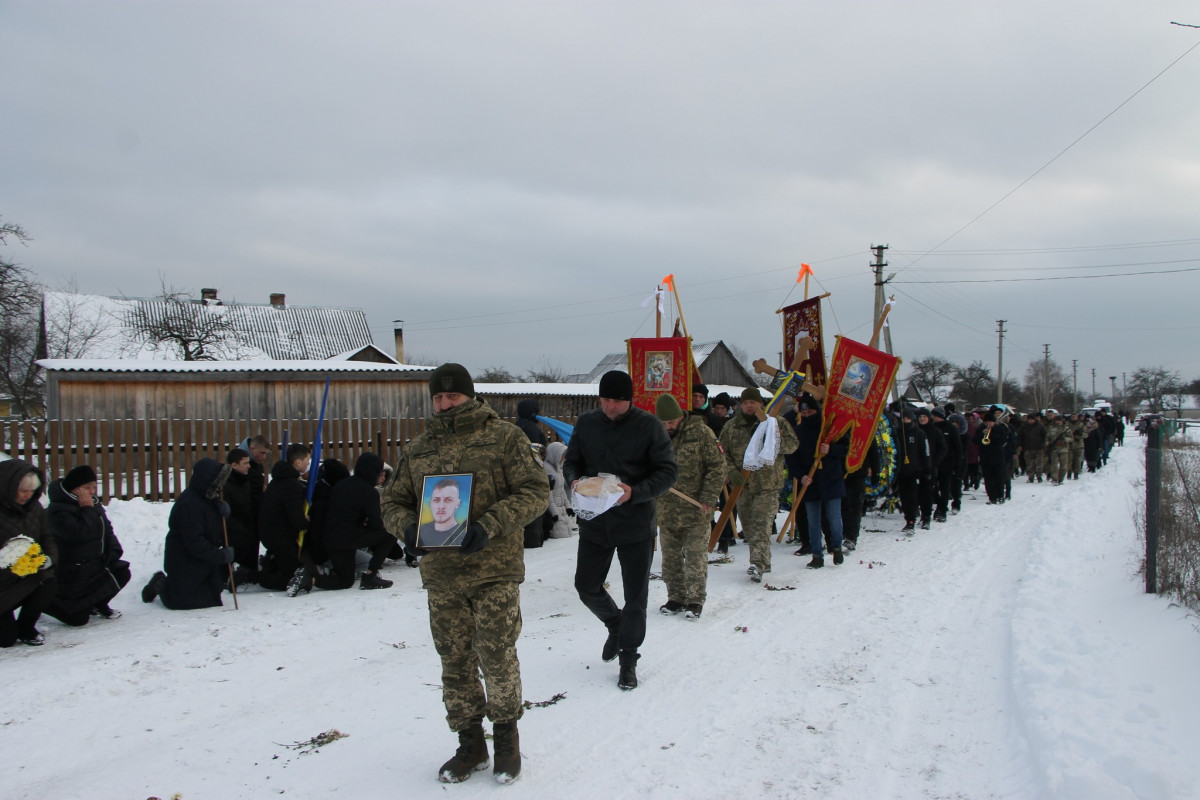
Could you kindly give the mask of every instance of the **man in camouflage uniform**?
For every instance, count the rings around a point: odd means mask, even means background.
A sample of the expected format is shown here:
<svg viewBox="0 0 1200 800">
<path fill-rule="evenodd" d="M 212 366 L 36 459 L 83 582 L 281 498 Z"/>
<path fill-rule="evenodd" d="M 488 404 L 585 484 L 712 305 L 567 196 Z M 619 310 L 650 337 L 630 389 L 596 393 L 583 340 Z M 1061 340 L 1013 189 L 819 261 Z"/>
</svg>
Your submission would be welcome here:
<svg viewBox="0 0 1200 800">
<path fill-rule="evenodd" d="M 1047 468 L 1047 475 L 1054 484 L 1061 484 L 1069 468 L 1071 440 L 1072 435 L 1063 417 L 1053 409 L 1047 409 L 1046 414 L 1048 421 L 1046 440 Z"/>
<path fill-rule="evenodd" d="M 677 478 L 674 488 L 658 500 L 658 523 L 661 548 L 662 576 L 668 592 L 668 600 L 659 610 L 665 614 L 676 614 L 685 610 L 687 619 L 699 619 L 705 601 L 708 559 L 707 548 L 715 505 L 725 482 L 726 464 L 715 437 L 703 416 L 685 415 L 675 398 L 663 393 L 656 402 L 656 413 L 670 436 L 677 467 Z"/>
<path fill-rule="evenodd" d="M 1069 419 L 1067 426 L 1071 434 L 1068 469 L 1068 477 L 1072 479 L 1078 479 L 1082 468 L 1084 451 L 1084 446 L 1087 433 L 1085 422 L 1078 412 L 1072 412 Z"/>
<path fill-rule="evenodd" d="M 737 505 L 741 516 L 744 537 L 750 548 L 750 565 L 747 572 L 753 582 L 762 582 L 762 575 L 771 571 L 770 531 L 772 522 L 779 511 L 779 490 L 783 483 L 784 456 L 796 450 L 799 444 L 793 428 L 790 424 L 778 424 L 779 449 L 775 462 L 743 475 L 743 463 L 746 450 L 756 430 L 767 418 L 761 393 L 757 388 L 747 388 L 742 392 L 739 412 L 725 424 L 719 439 L 734 483 L 744 477 L 745 483 Z"/>
<path fill-rule="evenodd" d="M 409 553 L 423 554 L 415 548 L 425 476 L 473 473 L 473 486 L 467 532 L 460 549 L 429 550 L 420 563 L 435 647 L 442 660 L 443 699 L 450 728 L 459 735 L 459 750 L 438 772 L 442 782 L 461 782 L 490 764 L 481 721 L 485 715 L 493 721 L 496 781 L 507 784 L 518 776 L 521 764 L 516 720 L 522 716 L 523 700 L 516 642 L 522 628 L 519 587 L 524 578 L 523 528 L 547 508 L 550 487 L 544 470 L 534 461 L 526 435 L 516 426 L 500 420 L 493 408 L 474 396 L 473 380 L 464 367 L 450 363 L 433 370 L 429 384 L 434 409 L 425 432 L 407 444 L 382 498 L 382 512 L 389 531 L 404 534 Z"/>
</svg>

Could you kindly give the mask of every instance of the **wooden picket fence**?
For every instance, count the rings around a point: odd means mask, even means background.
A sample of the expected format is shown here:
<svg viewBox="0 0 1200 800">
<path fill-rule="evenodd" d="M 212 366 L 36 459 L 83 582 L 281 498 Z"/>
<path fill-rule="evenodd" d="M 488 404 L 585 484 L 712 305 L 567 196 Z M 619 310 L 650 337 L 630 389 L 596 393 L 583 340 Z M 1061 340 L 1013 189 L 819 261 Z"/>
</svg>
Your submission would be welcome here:
<svg viewBox="0 0 1200 800">
<path fill-rule="evenodd" d="M 90 464 L 99 476 L 102 499 L 140 497 L 154 502 L 174 500 L 185 487 L 193 465 L 201 458 L 212 457 L 224 463 L 227 452 L 250 435 L 264 435 L 274 444 L 267 468 L 282 456 L 280 448 L 284 440 L 312 445 L 317 428 L 316 420 L 284 420 L 243 421 L 195 420 L 43 420 L 1 423 L 3 441 L 0 446 L 7 453 L 42 468 L 48 480 L 58 479 L 77 464 Z M 352 468 L 359 454 L 368 451 L 378 453 L 390 464 L 396 464 L 402 447 L 424 430 L 424 419 L 326 419 L 322 428 L 322 458 L 337 458 Z"/>
</svg>

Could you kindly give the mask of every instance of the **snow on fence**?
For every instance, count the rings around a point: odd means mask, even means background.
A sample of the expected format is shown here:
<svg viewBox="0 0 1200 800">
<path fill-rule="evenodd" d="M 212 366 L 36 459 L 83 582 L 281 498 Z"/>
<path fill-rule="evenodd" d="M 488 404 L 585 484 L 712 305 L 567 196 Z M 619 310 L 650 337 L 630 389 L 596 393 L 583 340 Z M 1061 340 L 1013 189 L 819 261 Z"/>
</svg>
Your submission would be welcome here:
<svg viewBox="0 0 1200 800">
<path fill-rule="evenodd" d="M 90 464 L 100 477 L 100 497 L 126 499 L 140 497 L 153 501 L 173 500 L 185 487 L 192 467 L 199 458 L 212 457 L 224 462 L 227 452 L 251 435 L 264 435 L 275 445 L 267 467 L 283 455 L 278 451 L 285 430 L 288 442 L 312 443 L 316 432 L 316 420 L 229 421 L 231 420 L 44 420 L 1 423 L 4 452 L 39 466 L 52 481 L 78 464 Z M 368 450 L 379 454 L 390 464 L 396 464 L 402 446 L 424 430 L 424 419 L 365 418 L 361 419 L 326 419 L 322 429 L 322 458 L 337 458 L 352 468 L 357 456 Z"/>
</svg>

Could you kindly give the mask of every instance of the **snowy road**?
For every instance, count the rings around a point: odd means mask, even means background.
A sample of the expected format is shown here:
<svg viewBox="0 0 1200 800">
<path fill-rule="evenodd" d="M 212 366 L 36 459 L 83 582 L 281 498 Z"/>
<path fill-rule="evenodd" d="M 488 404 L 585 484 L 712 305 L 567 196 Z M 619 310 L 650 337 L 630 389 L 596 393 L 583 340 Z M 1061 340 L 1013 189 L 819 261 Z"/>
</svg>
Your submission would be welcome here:
<svg viewBox="0 0 1200 800">
<path fill-rule="evenodd" d="M 434 773 L 456 744 L 441 718 L 438 665 L 415 572 L 398 565 L 385 569 L 397 586 L 380 592 L 319 592 L 293 599 L 256 590 L 241 596 L 241 608 L 172 613 L 136 598 L 140 583 L 158 566 L 167 508 L 139 502 L 114 503 L 109 511 L 135 568 L 135 583 L 115 603 L 125 618 L 75 631 L 46 620 L 47 647 L 0 651 L 0 677 L 9 688 L 0 715 L 0 753 L 5 753 L 5 798 L 285 797 L 412 798 L 436 797 L 589 798 L 1189 798 L 1199 785 L 1200 641 L 1195 620 L 1162 599 L 1142 595 L 1132 514 L 1140 495 L 1141 441 L 1133 437 L 1102 472 L 1059 487 L 1015 482 L 1011 504 L 984 507 L 982 493 L 965 500 L 963 514 L 907 539 L 896 516 L 867 517 L 860 547 L 839 567 L 809 572 L 790 546 L 776 545 L 769 589 L 747 582 L 745 546 L 734 547 L 735 563 L 711 566 L 708 602 L 700 622 L 652 614 L 635 692 L 616 690 L 616 666 L 599 661 L 604 628 L 584 610 L 573 592 L 574 541 L 558 540 L 528 552 L 520 649 L 527 701 L 560 701 L 528 710 L 521 724 L 524 773 L 517 783 L 502 789 L 485 772 L 454 788 L 437 784 Z M 290 747 L 333 727 L 349 735 L 309 755 Z M 650 586 L 654 609 L 666 599 L 661 582 Z"/>
</svg>

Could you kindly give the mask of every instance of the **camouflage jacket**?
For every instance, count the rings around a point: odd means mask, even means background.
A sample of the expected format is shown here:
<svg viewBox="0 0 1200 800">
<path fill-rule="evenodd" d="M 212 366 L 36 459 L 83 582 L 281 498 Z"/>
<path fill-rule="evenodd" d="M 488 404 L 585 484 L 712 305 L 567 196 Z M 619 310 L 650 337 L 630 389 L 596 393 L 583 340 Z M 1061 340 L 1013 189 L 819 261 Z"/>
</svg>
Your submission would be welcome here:
<svg viewBox="0 0 1200 800">
<path fill-rule="evenodd" d="M 782 487 L 784 479 L 784 456 L 795 451 L 799 445 L 793 427 L 782 419 L 778 426 L 780 443 L 779 454 L 772 465 L 751 472 L 743 490 L 744 494 L 768 491 L 777 491 Z M 722 430 L 720 441 L 730 472 L 741 472 L 745 453 L 755 430 L 760 424 L 756 418 L 748 422 L 745 414 L 739 413 L 727 421 Z"/>
<path fill-rule="evenodd" d="M 726 479 L 726 463 L 721 453 L 715 436 L 703 417 L 686 414 L 681 420 L 675 436 L 671 440 L 677 466 L 677 477 L 674 489 L 703 504 L 715 506 Z M 677 521 L 687 523 L 701 520 L 707 515 L 704 511 L 686 500 L 668 491 L 658 499 L 659 521 Z"/>
<path fill-rule="evenodd" d="M 1085 422 L 1081 419 L 1076 421 L 1068 421 L 1066 424 L 1070 434 L 1070 447 L 1073 449 L 1082 449 L 1087 434 Z"/>
<path fill-rule="evenodd" d="M 1052 452 L 1070 449 L 1072 437 L 1071 432 L 1067 425 L 1065 422 L 1053 422 L 1047 425 L 1046 444 L 1046 452 Z"/>
<path fill-rule="evenodd" d="M 420 569 L 424 586 L 476 585 L 499 581 L 524 581 L 524 527 L 547 508 L 550 486 L 544 470 L 534 460 L 527 436 L 516 426 L 501 420 L 493 409 L 482 400 L 473 399 L 461 406 L 429 416 L 425 433 L 411 440 L 404 449 L 392 477 L 383 491 L 382 514 L 388 530 L 402 540 L 407 525 L 419 523 L 424 476 L 472 472 L 473 480 L 469 522 L 478 523 L 488 532 L 488 543 L 481 551 L 467 555 L 455 550 L 433 550 L 421 560 Z"/>
</svg>

